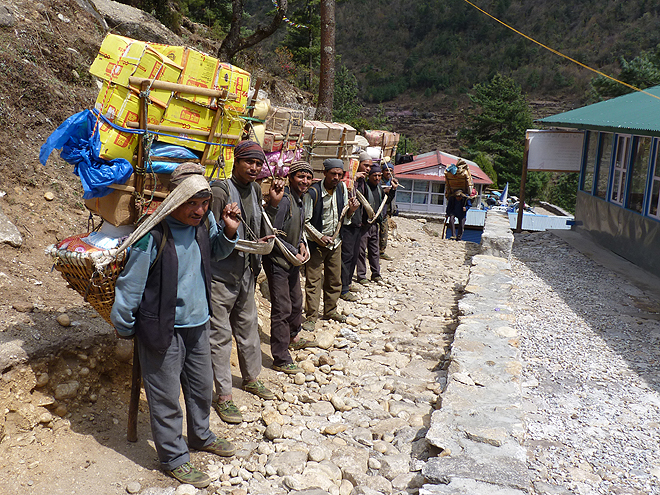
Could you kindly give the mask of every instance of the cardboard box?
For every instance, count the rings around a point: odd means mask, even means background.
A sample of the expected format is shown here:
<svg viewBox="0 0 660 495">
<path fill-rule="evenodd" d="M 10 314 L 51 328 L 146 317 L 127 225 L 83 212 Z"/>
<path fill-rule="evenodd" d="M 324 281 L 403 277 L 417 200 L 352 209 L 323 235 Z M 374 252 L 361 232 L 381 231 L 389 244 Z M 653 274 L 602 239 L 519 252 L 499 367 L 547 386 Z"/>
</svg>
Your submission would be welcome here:
<svg viewBox="0 0 660 495">
<path fill-rule="evenodd" d="M 95 109 L 113 124 L 122 128 L 128 128 L 128 122 L 139 122 L 140 99 L 134 92 L 121 86 L 104 82 L 95 104 Z M 101 119 L 99 130 L 101 146 L 99 153 L 100 157 L 105 159 L 124 158 L 134 165 L 134 156 L 136 147 L 138 143 L 138 135 L 116 129 Z M 165 111 L 157 105 L 148 105 L 147 121 L 151 124 L 159 124 Z"/>
<path fill-rule="evenodd" d="M 97 56 L 89 69 L 90 73 L 105 81 L 128 88 L 130 76 L 161 80 L 168 82 L 177 82 L 181 76 L 182 67 L 144 42 L 112 34 L 108 34 L 104 40 Z M 160 89 L 150 89 L 150 97 L 153 103 L 166 107 L 172 94 L 171 91 Z M 132 86 L 139 93 L 140 87 Z"/>
<path fill-rule="evenodd" d="M 136 222 L 142 212 L 137 212 L 134 207 L 133 192 L 116 190 L 109 194 L 100 198 L 94 198 L 85 200 L 85 205 L 88 210 L 99 215 L 106 221 L 115 226 L 131 225 Z M 168 192 L 169 178 L 169 174 L 156 174 L 155 190 L 153 177 L 150 173 L 145 176 L 144 188 L 147 190 L 154 190 L 160 192 Z M 163 200 L 159 198 L 154 198 L 147 210 L 147 214 L 153 213 Z M 135 174 L 133 174 L 124 185 L 134 187 L 135 185 Z"/>
<path fill-rule="evenodd" d="M 342 126 L 346 131 L 346 135 L 345 142 L 354 142 L 357 134 L 357 130 L 348 124 L 342 123 L 338 123 L 338 125 Z"/>
<path fill-rule="evenodd" d="M 326 125 L 322 122 L 318 121 L 304 121 L 303 134 L 304 132 L 304 138 L 306 142 L 309 142 L 313 135 L 315 141 L 328 141 L 328 129 Z"/>
<path fill-rule="evenodd" d="M 248 94 L 250 87 L 250 73 L 236 66 L 226 63 L 220 63 L 215 88 L 227 89 L 229 93 L 234 93 L 237 99 L 234 101 L 227 101 L 224 106 L 226 109 L 240 113 L 245 113 L 248 100 Z"/>
<path fill-rule="evenodd" d="M 327 141 L 333 141 L 340 142 L 344 129 L 343 125 L 335 123 L 326 122 L 325 125 L 328 129 L 328 134 Z"/>
<path fill-rule="evenodd" d="M 184 66 L 179 81 L 180 84 L 202 88 L 213 89 L 215 86 L 219 64 L 219 60 L 211 56 L 187 47 L 184 54 Z M 179 92 L 177 94 L 178 98 L 203 105 L 210 106 L 212 102 L 213 98 L 206 96 L 195 95 Z"/>
<path fill-rule="evenodd" d="M 304 114 L 302 110 L 296 110 L 283 107 L 271 107 L 265 123 L 267 130 L 272 132 L 281 134 L 284 136 L 299 136 L 302 132 L 303 128 Z"/>
</svg>

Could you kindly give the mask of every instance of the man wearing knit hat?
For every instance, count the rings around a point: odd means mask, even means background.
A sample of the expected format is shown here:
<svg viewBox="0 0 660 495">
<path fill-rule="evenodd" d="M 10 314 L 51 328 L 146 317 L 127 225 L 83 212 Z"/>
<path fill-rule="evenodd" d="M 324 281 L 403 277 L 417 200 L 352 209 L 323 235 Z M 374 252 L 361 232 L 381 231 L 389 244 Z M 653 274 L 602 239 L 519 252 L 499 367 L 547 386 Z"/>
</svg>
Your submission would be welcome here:
<svg viewBox="0 0 660 495">
<path fill-rule="evenodd" d="M 111 319 L 120 337 L 137 336 L 137 347 L 149 410 L 153 440 L 162 469 L 180 482 L 202 488 L 211 484 L 211 478 L 190 463 L 189 447 L 223 456 L 232 456 L 236 449 L 229 441 L 215 436 L 209 426 L 213 387 L 209 340 L 209 319 L 212 312 L 211 297 L 211 261 L 229 256 L 237 240 L 238 206 L 229 203 L 215 216 L 209 209 L 211 190 L 203 176 L 204 170 L 200 165 L 187 162 L 178 166 L 170 176 L 170 190 L 184 191 L 185 201 L 132 246 L 124 269 L 116 281 L 115 298 L 111 313 Z M 179 401 L 181 389 L 186 406 L 187 445 L 182 433 L 183 415 Z"/>
<path fill-rule="evenodd" d="M 278 234 L 281 246 L 276 245 L 271 253 L 263 258 L 263 265 L 268 281 L 271 304 L 271 332 L 270 342 L 274 370 L 290 374 L 294 374 L 304 371 L 293 362 L 288 348 L 301 349 L 314 344 L 299 336 L 302 322 L 302 294 L 300 280 L 300 264 L 306 262 L 308 257 L 307 245 L 303 235 L 304 229 L 304 209 L 302 198 L 311 184 L 313 173 L 311 165 L 304 161 L 295 161 L 289 168 L 288 179 L 289 185 L 284 188 L 284 195 L 278 205 L 274 207 L 269 203 L 265 210 Z M 287 255 L 296 258 L 287 260 Z"/>
<path fill-rule="evenodd" d="M 347 318 L 337 312 L 337 301 L 341 293 L 342 241 L 339 228 L 351 219 L 359 205 L 356 198 L 349 198 L 346 185 L 341 180 L 344 174 L 344 165 L 342 160 L 329 158 L 324 161 L 324 180 L 312 185 L 303 199 L 305 211 L 305 229 L 309 242 L 310 258 L 306 265 L 305 304 L 306 321 L 303 325 L 304 330 L 313 331 L 318 318 L 322 285 L 323 297 L 323 318 L 343 322 Z M 340 218 L 345 205 L 349 205 L 345 219 Z"/>
<path fill-rule="evenodd" d="M 392 259 L 386 252 L 389 230 L 389 225 L 388 220 L 397 210 L 395 198 L 391 198 L 393 199 L 386 205 L 383 219 L 380 225 L 379 234 L 379 238 L 380 258 L 388 261 Z M 381 184 L 383 191 L 387 194 L 391 191 L 393 186 L 395 190 L 399 183 L 392 173 L 394 172 L 392 163 L 387 156 L 382 165 L 382 173 Z"/>
<path fill-rule="evenodd" d="M 232 377 L 230 361 L 232 346 L 232 336 L 235 338 L 243 389 L 265 400 L 272 400 L 276 396 L 257 379 L 261 371 L 262 358 L 258 328 L 258 314 L 254 296 L 256 279 L 261 269 L 261 256 L 243 251 L 237 248 L 227 258 L 212 264 L 213 278 L 211 333 L 210 337 L 215 387 L 218 398 L 214 405 L 216 411 L 222 420 L 228 423 L 242 423 L 242 415 L 232 399 Z M 234 153 L 235 159 L 231 178 L 211 183 L 213 194 L 213 212 L 220 211 L 229 203 L 238 203 L 242 222 L 238 230 L 240 239 L 261 242 L 265 242 L 274 237 L 262 215 L 262 190 L 255 181 L 261 170 L 266 158 L 260 145 L 253 141 L 243 141 L 236 146 Z M 270 207 L 277 208 L 284 191 L 284 181 L 277 178 L 270 186 Z"/>
<path fill-rule="evenodd" d="M 371 166 L 367 182 L 366 197 L 371 207 L 378 217 L 370 219 L 363 223 L 361 242 L 357 265 L 357 281 L 363 285 L 367 283 L 367 273 L 366 260 L 368 259 L 371 272 L 371 281 L 376 282 L 381 281 L 380 268 L 379 231 L 383 219 L 385 216 L 384 211 L 380 210 L 383 199 L 386 199 L 386 204 L 391 201 L 394 196 L 394 191 L 391 187 L 389 193 L 385 194 L 380 183 L 382 175 L 381 168 L 377 163 Z"/>
<path fill-rule="evenodd" d="M 353 276 L 355 272 L 359 254 L 363 227 L 368 228 L 366 213 L 362 205 L 360 204 L 349 222 L 344 224 L 341 231 L 342 241 L 342 266 L 341 275 L 342 281 L 341 298 L 348 301 L 357 301 L 357 296 L 350 289 Z M 359 191 L 362 195 L 366 197 L 367 191 L 366 180 L 373 163 L 371 156 L 366 151 L 362 151 L 359 156 L 359 164 L 354 183 L 355 191 Z"/>
</svg>

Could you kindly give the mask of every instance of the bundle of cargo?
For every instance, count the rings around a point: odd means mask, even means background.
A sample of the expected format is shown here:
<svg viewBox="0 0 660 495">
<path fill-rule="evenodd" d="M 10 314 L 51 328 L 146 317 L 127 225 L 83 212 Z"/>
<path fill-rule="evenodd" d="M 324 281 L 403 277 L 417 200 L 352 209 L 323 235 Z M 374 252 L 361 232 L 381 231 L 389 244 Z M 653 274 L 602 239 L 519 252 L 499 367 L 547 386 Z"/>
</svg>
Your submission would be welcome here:
<svg viewBox="0 0 660 495">
<path fill-rule="evenodd" d="M 108 187 L 120 190 L 103 197 L 86 198 L 87 207 L 116 226 L 136 222 L 143 214 L 149 214 L 167 191 L 165 176 L 183 161 L 193 161 L 205 164 L 207 176 L 230 177 L 233 161 L 233 148 L 242 137 L 245 125 L 243 118 L 247 106 L 250 77 L 248 72 L 188 47 L 153 44 L 111 34 L 104 39 L 98 55 L 90 68 L 90 72 L 104 81 L 94 108 L 101 145 L 98 157 L 106 160 L 120 158 L 127 160 L 137 172 L 127 180 Z M 134 205 L 131 200 L 132 195 L 136 200 Z"/>
<path fill-rule="evenodd" d="M 393 158 L 396 154 L 396 150 L 400 137 L 399 133 L 381 130 L 365 130 L 365 136 L 371 147 L 378 147 L 381 149 L 383 157 L 388 157 Z"/>
<path fill-rule="evenodd" d="M 474 188 L 473 179 L 467 162 L 461 158 L 459 158 L 455 165 L 451 165 L 444 171 L 445 179 L 445 196 L 450 196 L 459 189 L 465 194 L 470 197 L 476 196 L 476 189 Z"/>
<path fill-rule="evenodd" d="M 353 146 L 357 144 L 356 137 L 356 130 L 348 124 L 305 120 L 303 129 L 304 137 L 303 141 L 304 149 L 303 158 L 307 160 L 312 166 L 315 176 L 321 177 L 323 170 L 323 161 L 327 158 L 337 158 L 342 159 L 347 162 L 352 154 Z"/>
</svg>

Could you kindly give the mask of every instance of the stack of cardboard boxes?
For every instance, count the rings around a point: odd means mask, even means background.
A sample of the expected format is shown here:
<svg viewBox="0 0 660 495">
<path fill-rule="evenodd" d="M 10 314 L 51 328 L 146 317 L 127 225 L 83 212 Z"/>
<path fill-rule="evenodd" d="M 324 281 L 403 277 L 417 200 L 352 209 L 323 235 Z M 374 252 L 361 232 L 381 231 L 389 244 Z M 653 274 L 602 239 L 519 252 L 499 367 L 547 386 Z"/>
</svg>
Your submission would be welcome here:
<svg viewBox="0 0 660 495">
<path fill-rule="evenodd" d="M 383 158 L 388 157 L 392 158 L 392 162 L 396 154 L 397 147 L 400 137 L 399 133 L 381 130 L 367 130 L 365 133 L 365 137 L 371 147 L 380 148 Z"/>
<path fill-rule="evenodd" d="M 316 121 L 309 121 L 305 120 L 303 129 L 304 137 L 303 143 L 305 151 L 305 158 L 312 166 L 315 177 L 321 177 L 323 170 L 323 161 L 327 158 L 338 158 L 343 160 L 347 163 L 352 154 L 353 147 L 356 143 L 356 130 L 348 124 Z"/>
<path fill-rule="evenodd" d="M 208 144 L 205 157 L 209 164 L 221 157 L 225 165 L 224 174 L 230 176 L 233 163 L 233 146 L 241 139 L 250 83 L 250 73 L 188 47 L 153 44 L 111 34 L 106 37 L 89 72 L 104 81 L 94 108 L 105 118 L 98 121 L 101 145 L 100 156 L 105 159 L 124 158 L 135 166 L 139 135 L 130 131 L 138 127 L 141 103 L 140 92 L 141 88 L 128 78 L 135 77 L 174 83 L 191 87 L 227 91 L 235 97 L 219 101 L 216 97 L 164 89 L 149 88 L 146 121 L 149 129 L 156 132 L 158 141 L 179 145 L 194 151 L 201 157 Z M 115 225 L 128 224 L 135 221 L 136 213 L 128 214 L 118 210 L 126 208 L 124 196 L 132 193 L 124 191 L 114 191 L 110 196 L 88 201 L 87 207 Z M 145 184 L 146 189 L 165 191 L 165 178 L 157 178 L 157 184 Z M 207 176 L 214 168 L 208 165 Z"/>
</svg>

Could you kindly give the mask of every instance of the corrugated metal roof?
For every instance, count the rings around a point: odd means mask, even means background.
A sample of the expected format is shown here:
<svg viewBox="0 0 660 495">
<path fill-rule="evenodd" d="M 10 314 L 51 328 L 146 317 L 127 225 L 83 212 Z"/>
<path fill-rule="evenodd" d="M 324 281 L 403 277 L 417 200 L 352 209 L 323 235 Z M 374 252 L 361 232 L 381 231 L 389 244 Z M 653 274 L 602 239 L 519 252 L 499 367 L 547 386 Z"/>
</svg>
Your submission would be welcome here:
<svg viewBox="0 0 660 495">
<path fill-rule="evenodd" d="M 536 121 L 546 124 L 561 127 L 598 130 L 612 132 L 629 132 L 637 134 L 660 136 L 660 100 L 649 95 L 636 91 L 636 92 L 541 119 Z M 651 94 L 660 97 L 660 85 L 644 90 Z"/>
<path fill-rule="evenodd" d="M 439 151 L 435 151 L 414 156 L 412 162 L 396 165 L 394 166 L 395 175 L 400 178 L 436 181 L 445 181 L 444 170 L 448 166 L 457 162 L 459 157 L 451 154 Z M 476 163 L 469 160 L 464 159 L 468 164 L 473 180 L 474 184 L 492 184 L 492 180 L 479 167 Z M 425 174 L 419 172 L 423 170 L 432 168 L 440 166 L 440 169 L 435 174 Z"/>
</svg>

